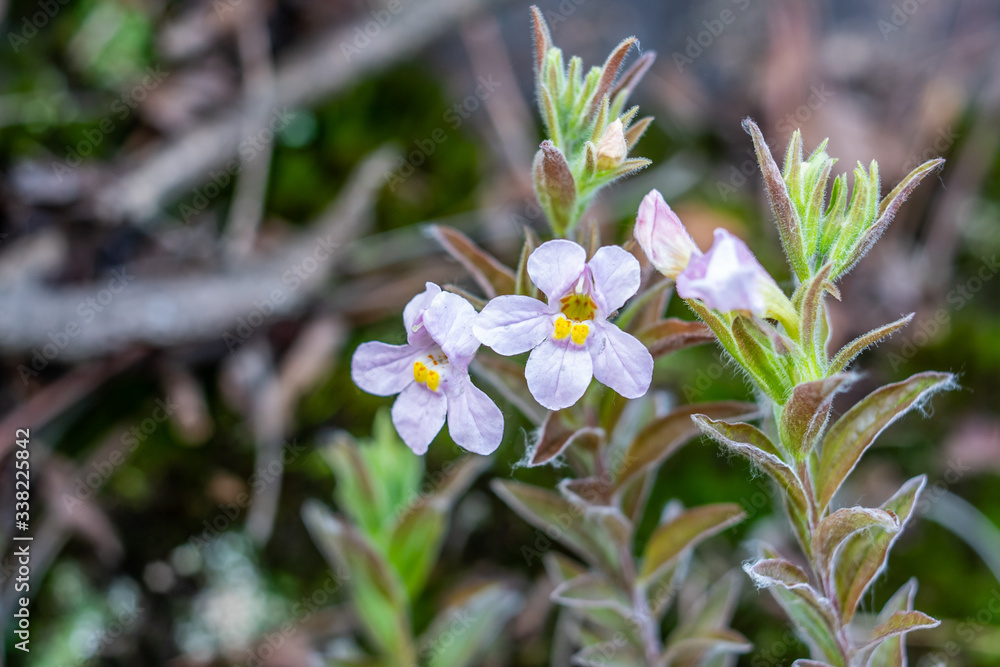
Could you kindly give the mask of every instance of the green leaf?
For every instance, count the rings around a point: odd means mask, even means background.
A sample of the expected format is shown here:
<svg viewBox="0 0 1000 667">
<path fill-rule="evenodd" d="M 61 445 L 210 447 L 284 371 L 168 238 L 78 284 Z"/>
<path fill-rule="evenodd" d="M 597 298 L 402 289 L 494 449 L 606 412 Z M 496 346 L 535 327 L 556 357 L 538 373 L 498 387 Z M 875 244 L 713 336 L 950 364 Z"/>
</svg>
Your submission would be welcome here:
<svg viewBox="0 0 1000 667">
<path fill-rule="evenodd" d="M 808 582 L 806 574 L 794 564 L 779 558 L 769 557 L 743 566 L 758 588 L 768 588 L 798 629 L 811 649 L 814 657 L 819 656 L 837 667 L 846 667 L 846 660 L 837 643 L 836 636 L 838 626 L 833 608 Z M 773 556 L 772 552 L 765 550 L 765 555 Z"/>
<path fill-rule="evenodd" d="M 583 667 L 634 667 L 643 664 L 644 658 L 633 646 L 621 640 L 611 640 L 593 644 L 582 649 L 572 656 L 573 665 Z"/>
<path fill-rule="evenodd" d="M 869 645 L 877 645 L 884 640 L 917 630 L 934 628 L 940 625 L 940 621 L 918 611 L 895 611 L 889 618 L 879 624 L 874 630 Z"/>
<path fill-rule="evenodd" d="M 515 274 L 505 265 L 477 245 L 465 235 L 452 227 L 441 225 L 430 225 L 430 233 L 452 257 L 456 259 L 472 276 L 488 298 L 515 293 Z"/>
<path fill-rule="evenodd" d="M 616 546 L 601 540 L 604 529 L 585 516 L 585 509 L 570 502 L 557 493 L 531 485 L 507 480 L 493 479 L 491 486 L 497 495 L 526 521 L 543 531 L 548 538 L 554 539 L 573 551 L 585 561 L 599 567 L 609 567 L 613 569 L 618 566 Z"/>
<path fill-rule="evenodd" d="M 782 454 L 760 429 L 744 423 L 731 424 L 721 421 L 714 420 L 705 415 L 695 415 L 695 419 L 702 431 L 722 445 L 726 451 L 735 453 L 746 458 L 775 481 L 782 490 L 786 508 L 800 543 L 807 552 L 810 546 L 808 525 L 809 507 L 803 484 L 796 472 L 782 460 Z"/>
<path fill-rule="evenodd" d="M 582 575 L 560 584 L 553 590 L 550 596 L 553 601 L 563 606 L 578 609 L 607 609 L 614 610 L 627 620 L 630 613 L 631 602 L 625 592 L 613 584 L 605 577 L 599 573 L 591 572 Z"/>
<path fill-rule="evenodd" d="M 692 420 L 692 415 L 701 414 L 720 419 L 741 419 L 751 418 L 760 412 L 756 404 L 732 401 L 711 403 L 703 403 L 679 407 L 666 415 L 655 420 L 643 428 L 627 448 L 616 476 L 616 487 L 621 488 L 634 476 L 658 465 L 680 447 L 698 434 L 699 428 Z"/>
<path fill-rule="evenodd" d="M 680 612 L 680 620 L 670 637 L 671 641 L 682 638 L 695 636 L 709 630 L 727 628 L 737 605 L 742 581 L 739 572 L 734 570 L 721 577 L 710 589 L 701 596 L 693 600 L 687 600 Z"/>
<path fill-rule="evenodd" d="M 772 348 L 769 341 L 763 340 L 756 327 L 748 328 L 743 317 L 736 317 L 732 324 L 731 333 L 740 354 L 739 359 L 743 367 L 753 378 L 759 387 L 773 400 L 780 405 L 785 402 L 792 389 L 792 381 L 782 363 L 777 359 L 778 355 Z"/>
<path fill-rule="evenodd" d="M 891 335 L 911 322 L 916 313 L 910 314 L 856 338 L 842 348 L 832 360 L 828 369 L 828 373 L 841 373 L 865 349 Z"/>
<path fill-rule="evenodd" d="M 832 286 L 828 279 L 833 265 L 827 262 L 805 285 L 802 302 L 800 309 L 802 319 L 799 336 L 799 341 L 816 372 L 822 372 L 827 359 L 825 349 L 828 330 L 824 300 L 827 288 Z"/>
<path fill-rule="evenodd" d="M 675 518 L 659 526 L 650 537 L 643 554 L 639 577 L 640 582 L 647 582 L 657 577 L 670 562 L 680 554 L 708 538 L 743 520 L 746 515 L 740 505 L 732 503 L 722 503 L 703 506 L 687 510 Z"/>
<path fill-rule="evenodd" d="M 879 531 L 885 533 L 897 533 L 901 527 L 895 514 L 880 509 L 857 507 L 852 507 L 838 510 L 823 519 L 820 523 L 813 537 L 812 552 L 823 572 L 835 559 L 839 547 L 847 541 L 867 531 Z M 860 539 L 867 539 L 863 535 Z"/>
<path fill-rule="evenodd" d="M 636 336 L 647 348 L 654 359 L 684 348 L 716 341 L 716 337 L 710 329 L 702 322 L 681 320 L 676 318 L 669 318 L 656 323 L 639 331 Z"/>
<path fill-rule="evenodd" d="M 834 397 L 852 384 L 857 376 L 853 374 L 842 374 L 796 385 L 788 401 L 781 409 L 779 425 L 780 439 L 784 449 L 789 452 L 796 461 L 805 460 L 816 445 L 827 423 Z"/>
<path fill-rule="evenodd" d="M 879 388 L 860 401 L 835 422 L 824 438 L 817 474 L 818 508 L 821 513 L 827 507 L 835 494 L 865 452 L 879 434 L 894 421 L 925 401 L 934 393 L 954 386 L 953 376 L 949 373 L 925 372 L 915 375 L 904 381 Z"/>
<path fill-rule="evenodd" d="M 436 478 L 437 489 L 432 493 L 419 497 L 402 515 L 394 527 L 389 542 L 387 553 L 390 561 L 402 578 L 411 599 L 415 599 L 422 590 L 439 554 L 452 508 L 458 497 L 464 493 L 490 462 L 488 457 L 467 456 L 445 466 L 442 474 Z"/>
<path fill-rule="evenodd" d="M 837 272 L 841 275 L 848 272 L 873 246 L 889 225 L 903 203 L 922 180 L 930 173 L 944 163 L 944 159 L 936 158 L 927 161 L 912 170 L 881 202 L 878 209 L 878 218 L 871 227 L 867 229 L 854 247 L 849 257 L 843 263 Z"/>
<path fill-rule="evenodd" d="M 409 614 L 409 603 L 403 584 L 378 550 L 357 530 L 318 502 L 310 501 L 303 508 L 303 519 L 314 541 L 332 565 L 348 573 L 352 604 L 367 635 L 383 654 L 401 665 L 416 664 Z"/>
<path fill-rule="evenodd" d="M 909 520 L 918 497 L 926 482 L 926 476 L 919 476 L 907 481 L 896 494 L 882 505 L 882 509 L 896 516 L 898 523 L 892 528 L 874 527 L 870 530 L 854 533 L 843 542 L 832 564 L 834 583 L 842 621 L 845 625 L 852 619 L 859 601 L 873 581 L 886 567 L 889 551 Z"/>
<path fill-rule="evenodd" d="M 518 593 L 499 583 L 490 583 L 462 596 L 455 602 L 440 612 L 422 637 L 420 654 L 428 667 L 465 667 L 481 664 L 486 653 L 502 632 L 504 627 L 522 606 L 523 601 Z"/>
<path fill-rule="evenodd" d="M 900 635 L 884 639 L 874 650 L 870 659 L 869 667 L 906 667 L 906 652 L 903 637 Z M 878 624 L 886 623 L 893 614 L 897 612 L 912 610 L 917 588 L 916 578 L 912 578 L 901 587 L 890 599 L 883 608 L 878 617 Z"/>
<path fill-rule="evenodd" d="M 742 654 L 750 651 L 753 645 L 740 633 L 732 629 L 725 628 L 706 631 L 700 635 L 692 637 L 686 637 L 668 645 L 657 664 L 661 667 L 665 667 L 675 664 L 684 658 L 693 654 L 699 656 L 703 660 L 720 653 L 731 654 Z"/>
</svg>

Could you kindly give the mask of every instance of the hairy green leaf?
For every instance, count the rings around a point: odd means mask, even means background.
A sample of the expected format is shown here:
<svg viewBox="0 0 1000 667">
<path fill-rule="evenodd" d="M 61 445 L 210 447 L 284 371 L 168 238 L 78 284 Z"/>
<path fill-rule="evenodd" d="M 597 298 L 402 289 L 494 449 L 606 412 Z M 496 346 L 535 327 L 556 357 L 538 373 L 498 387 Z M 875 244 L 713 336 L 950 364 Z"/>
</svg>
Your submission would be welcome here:
<svg viewBox="0 0 1000 667">
<path fill-rule="evenodd" d="M 618 469 L 615 485 L 620 488 L 634 476 L 659 464 L 684 444 L 698 434 L 699 428 L 691 417 L 696 414 L 704 414 L 711 418 L 726 419 L 742 419 L 751 418 L 757 414 L 759 409 L 755 404 L 732 401 L 719 402 L 682 406 L 662 417 L 658 418 L 643 428 L 629 446 Z"/>
<path fill-rule="evenodd" d="M 873 581 L 886 567 L 889 551 L 910 518 L 915 504 L 926 482 L 926 476 L 918 476 L 905 483 L 895 495 L 882 505 L 881 509 L 896 516 L 898 521 L 895 527 L 889 528 L 874 527 L 870 530 L 854 533 L 843 542 L 832 565 L 834 581 L 842 622 L 846 624 L 853 618 L 859 601 Z"/>
<path fill-rule="evenodd" d="M 893 422 L 936 392 L 953 386 L 953 377 L 950 373 L 924 372 L 914 375 L 906 380 L 879 388 L 857 403 L 834 423 L 825 436 L 819 460 L 817 486 L 818 506 L 821 512 L 828 506 L 834 495 L 876 437 Z"/>
<path fill-rule="evenodd" d="M 730 503 L 721 503 L 694 508 L 685 511 L 679 516 L 658 527 L 651 536 L 643 554 L 639 577 L 641 581 L 645 582 L 657 577 L 672 559 L 706 539 L 743 520 L 746 514 L 738 504 Z"/>
</svg>

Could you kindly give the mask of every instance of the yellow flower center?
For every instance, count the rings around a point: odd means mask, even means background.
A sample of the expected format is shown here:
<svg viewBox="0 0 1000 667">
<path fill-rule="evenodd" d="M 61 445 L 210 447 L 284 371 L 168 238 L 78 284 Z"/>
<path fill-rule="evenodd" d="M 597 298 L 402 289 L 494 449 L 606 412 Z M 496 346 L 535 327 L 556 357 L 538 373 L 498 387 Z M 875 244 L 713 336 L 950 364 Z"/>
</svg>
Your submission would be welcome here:
<svg viewBox="0 0 1000 667">
<path fill-rule="evenodd" d="M 568 319 L 573 320 L 580 321 L 593 319 L 596 309 L 596 305 L 592 298 L 587 294 L 579 293 L 571 293 L 561 298 L 561 311 Z"/>
<path fill-rule="evenodd" d="M 447 365 L 449 362 L 447 356 L 442 353 L 437 355 L 431 354 L 426 355 L 427 363 L 420 361 L 415 362 L 413 368 L 413 376 L 415 381 L 420 384 L 424 384 L 427 388 L 433 391 L 437 391 L 441 381 L 441 373 L 433 368 Z"/>
</svg>

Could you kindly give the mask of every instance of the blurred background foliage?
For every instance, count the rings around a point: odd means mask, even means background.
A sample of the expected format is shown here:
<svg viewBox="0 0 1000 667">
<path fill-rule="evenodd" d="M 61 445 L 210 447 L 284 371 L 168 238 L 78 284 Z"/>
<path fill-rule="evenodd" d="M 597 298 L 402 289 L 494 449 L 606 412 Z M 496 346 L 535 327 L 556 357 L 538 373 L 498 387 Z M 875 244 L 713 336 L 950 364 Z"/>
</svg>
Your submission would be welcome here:
<svg viewBox="0 0 1000 667">
<path fill-rule="evenodd" d="M 13 532 L 13 430 L 32 428 L 34 566 L 31 659 L 12 649 L 10 555 L 1 562 L 6 659 L 12 664 L 320 665 L 356 627 L 344 589 L 320 596 L 332 572 L 300 518 L 309 499 L 337 508 L 335 477 L 320 452 L 339 434 L 368 438 L 376 415 L 391 401 L 362 393 L 349 380 L 348 357 L 363 340 L 399 341 L 401 307 L 427 280 L 476 287 L 423 231 L 428 223 L 447 221 L 513 265 L 522 225 L 542 228 L 527 171 L 540 135 L 532 104 L 531 44 L 526 3 L 426 0 L 392 4 L 306 0 L 0 0 L 5 42 L 0 54 L 0 324 L 4 544 Z M 867 378 L 842 399 L 846 406 L 873 387 L 928 369 L 958 372 L 962 389 L 936 398 L 932 418 L 909 417 L 884 436 L 844 497 L 880 500 L 913 474 L 929 473 L 928 506 L 902 540 L 866 608 L 876 609 L 912 575 L 921 581 L 917 606 L 945 623 L 911 637 L 911 658 L 944 652 L 956 666 L 1000 663 L 1000 620 L 988 604 L 1000 597 L 1000 424 L 995 386 L 1000 370 L 1000 268 L 1000 9 L 992 2 L 653 2 L 645 0 L 541 0 L 557 45 L 594 63 L 626 34 L 660 56 L 634 97 L 656 120 L 638 147 L 655 165 L 610 190 L 594 212 L 605 238 L 625 242 L 642 193 L 659 187 L 704 248 L 717 225 L 743 236 L 773 274 L 788 280 L 741 118 L 756 117 L 774 148 L 801 126 L 808 150 L 826 136 L 842 170 L 875 157 L 889 185 L 926 157 L 948 158 L 939 180 L 921 185 L 874 252 L 847 278 L 833 317 L 837 343 L 909 311 L 918 313 L 912 326 L 860 359 Z M 520 468 L 531 426 L 503 403 L 508 420 L 504 444 L 489 470 L 458 500 L 425 591 L 413 607 L 413 627 L 420 633 L 458 587 L 490 579 L 517 593 L 521 605 L 483 665 L 547 665 L 554 624 L 542 562 L 523 553 L 538 537 L 487 488 L 490 476 L 554 484 L 558 471 Z M 662 471 L 652 504 L 739 501 L 751 519 L 700 548 L 708 579 L 716 578 L 749 555 L 744 539 L 789 542 L 762 477 L 703 442 L 686 446 Z M 673 354 L 657 366 L 654 385 L 675 403 L 748 398 L 747 388 L 710 346 Z M 804 651 L 769 598 L 745 586 L 733 625 L 756 643 L 742 665 L 788 664 Z M 340 234 L 329 262 L 279 261 L 276 275 L 289 307 L 269 314 L 255 300 L 272 299 L 273 283 L 253 284 L 255 261 L 281 254 L 298 236 L 320 230 Z M 122 269 L 135 277 L 89 320 L 84 305 Z M 443 432 L 425 459 L 429 477 L 460 455 Z M 233 282 L 231 304 L 194 298 L 208 279 Z M 260 108 L 291 112 L 275 133 L 260 134 Z M 239 316 L 220 323 L 198 319 L 229 304 Z M 261 651 L 287 620 L 295 627 L 272 652 Z M 85 331 L 60 345 L 61 323 L 77 321 Z M 239 175 L 212 177 L 233 158 L 243 159 Z M 170 308 L 132 308 L 131 295 Z M 669 314 L 691 319 L 682 304 L 672 303 Z"/>
</svg>

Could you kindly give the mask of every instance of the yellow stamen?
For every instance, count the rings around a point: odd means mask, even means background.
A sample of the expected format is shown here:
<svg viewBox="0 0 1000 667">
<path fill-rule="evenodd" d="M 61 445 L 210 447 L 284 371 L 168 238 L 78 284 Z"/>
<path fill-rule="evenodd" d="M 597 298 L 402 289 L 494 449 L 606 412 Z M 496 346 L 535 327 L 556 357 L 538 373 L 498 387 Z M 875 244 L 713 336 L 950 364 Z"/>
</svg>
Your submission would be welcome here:
<svg viewBox="0 0 1000 667">
<path fill-rule="evenodd" d="M 586 340 L 589 333 L 589 327 L 584 323 L 573 324 L 571 336 L 574 343 L 578 345 L 583 345 Z"/>
<path fill-rule="evenodd" d="M 555 322 L 554 335 L 555 340 L 561 340 L 570 335 L 571 325 L 569 321 L 564 317 L 561 317 Z"/>
<path fill-rule="evenodd" d="M 428 370 L 426 366 L 421 362 L 418 361 L 414 363 L 413 372 L 415 381 L 419 383 L 423 383 L 427 381 L 428 375 Z"/>
<path fill-rule="evenodd" d="M 431 391 L 436 391 L 439 385 L 440 381 L 440 376 L 438 372 L 432 370 L 427 373 L 426 385 Z"/>
</svg>

